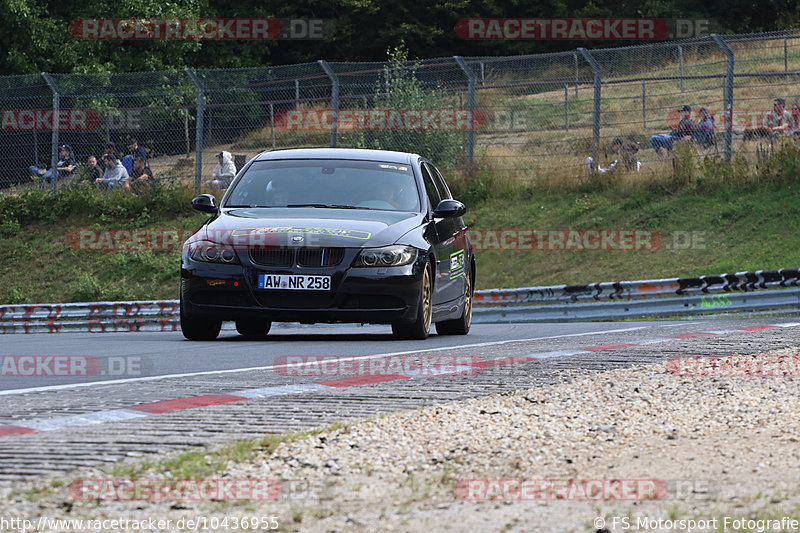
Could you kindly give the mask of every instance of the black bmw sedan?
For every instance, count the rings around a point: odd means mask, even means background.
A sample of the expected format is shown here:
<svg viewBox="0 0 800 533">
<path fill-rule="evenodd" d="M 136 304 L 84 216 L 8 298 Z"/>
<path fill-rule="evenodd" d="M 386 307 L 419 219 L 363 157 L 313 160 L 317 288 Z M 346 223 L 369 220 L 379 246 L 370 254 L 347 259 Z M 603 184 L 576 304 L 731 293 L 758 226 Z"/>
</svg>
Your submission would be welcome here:
<svg viewBox="0 0 800 533">
<path fill-rule="evenodd" d="M 438 169 L 420 155 L 390 151 L 343 149 L 300 149 L 265 152 L 252 159 L 238 174 L 218 205 L 213 195 L 200 195 L 192 201 L 193 207 L 212 216 L 183 246 L 181 271 L 180 318 L 183 335 L 190 340 L 214 340 L 218 335 L 223 321 L 235 321 L 238 333 L 258 337 L 267 335 L 273 321 L 310 323 L 331 322 L 391 324 L 395 338 L 426 339 L 434 322 L 438 334 L 464 335 L 470 330 L 475 272 L 475 261 L 462 216 L 467 208 L 453 198 Z"/>
</svg>

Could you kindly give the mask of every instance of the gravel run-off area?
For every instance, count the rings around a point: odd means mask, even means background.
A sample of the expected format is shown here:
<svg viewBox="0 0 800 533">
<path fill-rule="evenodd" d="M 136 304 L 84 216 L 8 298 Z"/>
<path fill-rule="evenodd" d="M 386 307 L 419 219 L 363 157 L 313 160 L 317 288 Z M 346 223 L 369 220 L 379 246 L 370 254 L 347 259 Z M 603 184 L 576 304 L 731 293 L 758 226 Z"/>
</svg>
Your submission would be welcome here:
<svg viewBox="0 0 800 533">
<path fill-rule="evenodd" d="M 283 443 L 272 452 L 243 463 L 230 463 L 218 477 L 227 480 L 265 480 L 271 491 L 262 491 L 249 501 L 204 501 L 189 497 L 175 501 L 83 501 L 63 486 L 40 480 L 40 490 L 5 489 L 0 508 L 1 518 L 172 519 L 173 524 L 160 530 L 180 530 L 176 521 L 201 518 L 218 531 L 235 531 L 233 517 L 284 531 L 541 531 L 800 531 L 789 519 L 800 520 L 800 379 L 797 372 L 800 350 L 792 348 L 766 355 L 733 356 L 697 364 L 675 360 L 596 373 L 565 374 L 562 382 L 510 394 L 477 398 L 389 415 Z M 74 478 L 108 478 L 107 472 L 82 472 Z M 770 358 L 769 373 L 758 365 L 764 357 Z M 155 471 L 143 476 L 151 481 L 161 475 Z"/>
</svg>

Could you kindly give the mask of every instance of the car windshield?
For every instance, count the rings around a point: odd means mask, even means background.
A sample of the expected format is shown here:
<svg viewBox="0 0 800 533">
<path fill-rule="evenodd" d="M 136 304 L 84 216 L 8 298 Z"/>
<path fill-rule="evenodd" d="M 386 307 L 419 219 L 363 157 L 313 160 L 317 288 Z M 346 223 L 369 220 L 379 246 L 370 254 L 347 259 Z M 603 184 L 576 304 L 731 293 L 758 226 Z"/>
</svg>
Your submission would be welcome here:
<svg viewBox="0 0 800 533">
<path fill-rule="evenodd" d="M 254 163 L 234 186 L 223 207 L 305 207 L 367 209 L 419 212 L 419 197 L 413 171 L 410 165 L 372 161 L 336 160 L 274 160 Z"/>
</svg>

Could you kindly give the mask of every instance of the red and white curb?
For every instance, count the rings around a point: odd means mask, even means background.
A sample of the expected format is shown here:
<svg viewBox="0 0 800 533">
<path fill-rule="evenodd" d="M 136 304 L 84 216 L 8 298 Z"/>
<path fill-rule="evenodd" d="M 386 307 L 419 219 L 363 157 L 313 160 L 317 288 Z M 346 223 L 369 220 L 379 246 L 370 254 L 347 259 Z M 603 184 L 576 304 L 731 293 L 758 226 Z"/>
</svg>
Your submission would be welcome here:
<svg viewBox="0 0 800 533">
<path fill-rule="evenodd" d="M 419 379 L 420 375 L 411 375 L 399 373 L 387 375 L 368 375 L 321 381 L 304 384 L 284 385 L 233 391 L 228 393 L 197 396 L 140 404 L 130 407 L 62 417 L 45 418 L 20 421 L 12 425 L 0 425 L 0 437 L 28 434 L 61 429 L 67 427 L 89 425 L 130 420 L 148 416 L 170 413 L 190 409 L 245 401 L 274 396 L 304 393 L 314 391 L 387 382 L 404 379 Z M 476 362 L 472 363 L 472 367 L 486 368 L 532 362 L 547 359 L 648 345 L 686 339 L 722 335 L 747 331 L 751 332 L 771 329 L 797 327 L 800 323 L 784 323 L 771 325 L 692 333 L 647 339 L 626 343 L 616 343 L 537 353 Z M 461 371 L 471 369 L 466 367 L 435 374 L 428 374 L 423 377 L 430 377 L 434 375 L 459 375 Z M 388 353 L 380 357 L 389 357 Z"/>
</svg>

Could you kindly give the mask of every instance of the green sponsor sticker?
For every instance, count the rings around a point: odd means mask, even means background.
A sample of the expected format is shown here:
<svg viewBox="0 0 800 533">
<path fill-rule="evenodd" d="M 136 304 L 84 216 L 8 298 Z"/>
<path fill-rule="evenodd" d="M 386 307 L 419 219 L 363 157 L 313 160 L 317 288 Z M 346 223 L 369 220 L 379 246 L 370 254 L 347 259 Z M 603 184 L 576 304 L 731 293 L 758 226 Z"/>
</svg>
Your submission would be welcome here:
<svg viewBox="0 0 800 533">
<path fill-rule="evenodd" d="M 465 253 L 464 249 L 459 251 L 455 252 L 450 255 L 450 280 L 455 279 L 465 274 Z"/>
</svg>

